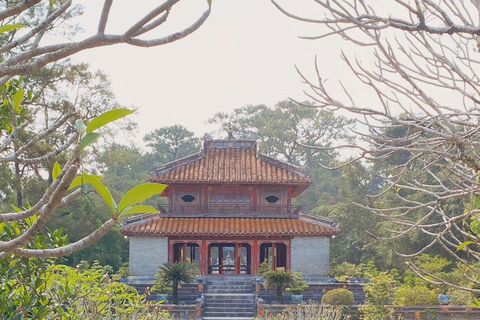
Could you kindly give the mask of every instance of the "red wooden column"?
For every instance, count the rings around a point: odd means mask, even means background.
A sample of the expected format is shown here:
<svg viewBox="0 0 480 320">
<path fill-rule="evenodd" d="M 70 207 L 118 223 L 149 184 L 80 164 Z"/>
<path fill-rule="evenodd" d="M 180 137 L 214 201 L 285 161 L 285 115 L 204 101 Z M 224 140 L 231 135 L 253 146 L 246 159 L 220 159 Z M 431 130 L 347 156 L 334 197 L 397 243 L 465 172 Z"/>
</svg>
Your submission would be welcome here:
<svg viewBox="0 0 480 320">
<path fill-rule="evenodd" d="M 171 189 L 169 195 L 169 213 L 172 213 L 173 211 L 174 197 L 176 190 L 174 185 L 171 185 L 170 187 Z"/>
<path fill-rule="evenodd" d="M 209 211 L 209 207 L 208 209 L 209 204 L 208 193 L 208 185 L 205 185 L 204 188 L 204 198 L 203 205 L 201 209 L 201 213 L 208 213 Z"/>
<path fill-rule="evenodd" d="M 236 243 L 235 246 L 235 273 L 236 275 L 240 274 L 241 255 L 241 245 L 240 243 Z"/>
<path fill-rule="evenodd" d="M 276 270 L 277 264 L 277 243 L 273 242 L 272 243 L 272 269 L 275 270 Z"/>
<path fill-rule="evenodd" d="M 203 237 L 201 244 L 200 251 L 200 264 L 201 274 L 204 275 L 208 274 L 208 262 L 209 264 L 208 248 L 205 237 L 204 239 Z"/>
<path fill-rule="evenodd" d="M 288 186 L 287 191 L 287 213 L 292 213 L 291 202 L 291 192 L 292 194 L 291 189 L 293 187 L 289 186 Z"/>
<path fill-rule="evenodd" d="M 257 205 L 257 185 L 253 185 L 252 192 L 252 211 L 254 212 L 258 212 Z"/>
<path fill-rule="evenodd" d="M 173 244 L 174 242 L 170 240 L 168 242 L 168 261 L 170 262 L 174 262 L 173 255 L 174 257 L 173 248 Z"/>
<path fill-rule="evenodd" d="M 251 261 L 252 265 L 251 266 L 251 273 L 252 275 L 256 275 L 258 271 L 259 265 L 260 254 L 259 253 L 258 239 L 255 236 L 253 243 L 253 245 L 251 249 L 251 256 L 252 254 Z"/>
<path fill-rule="evenodd" d="M 286 249 L 286 269 L 289 270 L 291 269 L 291 239 L 289 239 L 286 243 L 287 248 Z"/>
</svg>

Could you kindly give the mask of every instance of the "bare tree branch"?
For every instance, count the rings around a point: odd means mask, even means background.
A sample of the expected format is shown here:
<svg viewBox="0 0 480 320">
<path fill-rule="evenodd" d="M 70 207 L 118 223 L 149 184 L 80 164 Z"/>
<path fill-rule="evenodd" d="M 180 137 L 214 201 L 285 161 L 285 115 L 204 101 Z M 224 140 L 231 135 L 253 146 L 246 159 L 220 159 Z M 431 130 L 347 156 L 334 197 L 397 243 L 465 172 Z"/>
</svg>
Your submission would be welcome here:
<svg viewBox="0 0 480 320">
<path fill-rule="evenodd" d="M 354 131 L 359 144 L 329 146 L 355 153 L 351 161 L 363 161 L 381 167 L 378 177 L 383 181 L 383 189 L 369 197 L 377 199 L 395 196 L 388 206 L 377 201 L 375 206 L 356 203 L 388 222 L 387 234 L 376 238 L 396 239 L 408 236 L 412 232 L 419 232 L 431 238 L 429 244 L 415 252 L 400 252 L 401 256 L 412 259 L 434 247 L 442 247 L 455 259 L 466 265 L 480 260 L 478 244 L 467 246 L 457 252 L 459 245 L 468 240 L 478 243 L 480 236 L 470 224 L 479 218 L 480 181 L 479 131 L 480 115 L 480 41 L 480 1 L 430 0 L 388 0 L 383 2 L 346 0 L 314 0 L 321 11 L 321 18 L 307 17 L 292 13 L 282 5 L 280 0 L 272 0 L 273 4 L 290 18 L 318 25 L 319 35 L 302 38 L 318 41 L 339 35 L 353 46 L 370 46 L 371 61 L 362 55 L 362 61 L 346 50 L 341 53 L 341 58 L 351 71 L 351 76 L 335 85 L 321 73 L 323 61 L 315 59 L 315 78 L 310 78 L 297 68 L 302 81 L 307 85 L 306 95 L 315 101 L 317 107 L 349 114 L 362 126 Z M 431 277 L 412 263 L 411 268 L 425 279 Z M 463 287 L 436 277 L 434 281 L 456 287 Z M 361 90 L 370 92 L 369 99 L 362 98 Z M 456 209 L 449 207 L 455 201 Z"/>
</svg>

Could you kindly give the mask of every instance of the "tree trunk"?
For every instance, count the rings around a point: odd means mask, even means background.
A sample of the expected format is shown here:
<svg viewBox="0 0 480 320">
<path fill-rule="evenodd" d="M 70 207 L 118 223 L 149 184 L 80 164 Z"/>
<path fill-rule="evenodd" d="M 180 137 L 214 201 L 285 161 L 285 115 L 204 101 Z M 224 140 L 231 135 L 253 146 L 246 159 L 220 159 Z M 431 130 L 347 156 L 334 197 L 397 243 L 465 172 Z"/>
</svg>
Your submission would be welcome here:
<svg viewBox="0 0 480 320">
<path fill-rule="evenodd" d="M 276 288 L 276 293 L 277 299 L 279 303 L 280 304 L 284 304 L 283 293 L 282 287 L 280 286 Z"/>
<path fill-rule="evenodd" d="M 175 282 L 173 284 L 173 293 L 172 291 L 173 297 L 173 304 L 178 304 L 178 284 L 179 283 Z"/>
</svg>

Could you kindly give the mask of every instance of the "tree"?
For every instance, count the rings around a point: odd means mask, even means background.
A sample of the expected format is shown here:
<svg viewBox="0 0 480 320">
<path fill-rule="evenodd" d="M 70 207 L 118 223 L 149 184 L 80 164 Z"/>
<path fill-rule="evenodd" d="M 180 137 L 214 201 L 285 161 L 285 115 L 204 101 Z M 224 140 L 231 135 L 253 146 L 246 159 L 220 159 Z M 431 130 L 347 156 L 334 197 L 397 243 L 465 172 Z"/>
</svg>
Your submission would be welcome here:
<svg viewBox="0 0 480 320">
<path fill-rule="evenodd" d="M 396 201 L 390 206 L 363 206 L 389 222 L 388 236 L 382 238 L 397 239 L 417 230 L 430 238 L 430 242 L 418 251 L 399 253 L 410 262 L 410 267 L 425 278 L 442 283 L 447 282 L 423 271 L 412 262 L 412 258 L 440 245 L 450 255 L 468 267 L 473 268 L 472 261 L 480 260 L 478 219 L 480 187 L 478 181 L 480 158 L 478 154 L 480 103 L 478 68 L 479 62 L 480 2 L 476 0 L 466 1 L 444 0 L 440 1 L 420 0 L 411 1 L 397 0 L 377 2 L 373 1 L 323 0 L 315 1 L 324 15 L 318 19 L 293 14 L 277 1 L 273 0 L 274 5 L 287 15 L 298 20 L 315 24 L 322 28 L 319 35 L 303 38 L 317 40 L 337 36 L 350 42 L 349 51 L 340 54 L 355 79 L 341 80 L 339 86 L 327 81 L 320 71 L 323 61 L 315 60 L 316 79 L 311 78 L 298 71 L 308 87 L 307 96 L 314 100 L 319 108 L 347 113 L 364 126 L 355 132 L 362 143 L 341 145 L 336 147 L 359 151 L 353 161 L 384 162 L 384 170 L 378 173 L 384 187 L 375 197 L 394 197 Z M 373 63 L 353 57 L 351 47 L 367 51 L 373 56 Z M 362 90 L 372 93 L 366 98 L 356 89 L 363 85 Z M 398 131 L 396 135 L 389 134 L 393 129 Z"/>
<path fill-rule="evenodd" d="M 156 276 L 157 278 L 156 284 L 159 285 L 169 286 L 172 288 L 173 300 L 173 304 L 178 304 L 178 288 L 181 283 L 191 283 L 193 280 L 197 271 L 197 266 L 193 263 L 176 262 L 176 263 L 168 262 L 159 267 L 159 271 Z"/>
<path fill-rule="evenodd" d="M 280 157 L 293 164 L 312 166 L 318 161 L 327 163 L 336 154 L 313 148 L 309 149 L 301 148 L 299 144 L 330 147 L 334 140 L 350 140 L 346 129 L 352 122 L 341 116 L 335 116 L 332 112 L 320 110 L 313 108 L 304 108 L 288 100 L 278 102 L 274 107 L 268 107 L 264 105 L 250 105 L 235 109 L 231 114 L 217 113 L 207 121 L 211 124 L 219 124 L 222 131 L 235 138 L 250 138 L 255 137 L 259 139 L 259 146 L 262 153 L 274 157 Z M 304 105 L 311 105 L 307 101 Z"/>
<path fill-rule="evenodd" d="M 280 269 L 276 269 L 278 270 L 273 270 L 269 271 L 264 274 L 265 280 L 264 286 L 268 289 L 274 289 L 277 299 L 280 304 L 284 304 L 283 293 L 285 289 L 294 287 L 298 286 L 301 280 L 299 274 L 290 270 Z"/>
<path fill-rule="evenodd" d="M 72 1 L 59 1 L 33 0 L 27 1 L 1 2 L 0 7 L 0 20 L 3 24 L 0 28 L 0 93 L 3 103 L 0 110 L 0 165 L 14 166 L 17 173 L 20 166 L 41 167 L 61 154 L 65 155 L 65 162 L 60 166 L 57 162 L 48 173 L 52 175 L 52 182 L 36 203 L 0 212 L 0 225 L 17 222 L 27 218 L 37 217 L 35 222 L 22 233 L 12 235 L 11 239 L 0 241 L 0 258 L 11 252 L 16 255 L 42 257 L 66 255 L 84 248 L 98 240 L 116 225 L 117 221 L 125 214 L 146 212 L 147 206 L 136 206 L 131 201 L 131 197 L 124 195 L 117 206 L 109 191 L 101 182 L 98 177 L 84 172 L 77 177 L 77 173 L 83 165 L 84 149 L 103 134 L 97 129 L 134 111 L 117 108 L 90 120 L 79 106 L 67 101 L 62 104 L 62 112 L 48 119 L 48 125 L 44 128 L 34 128 L 35 119 L 29 118 L 25 101 L 32 99 L 31 91 L 24 87 L 21 78 L 13 78 L 37 71 L 51 63 L 55 62 L 84 50 L 120 43 L 143 47 L 159 46 L 182 39 L 199 28 L 210 14 L 211 0 L 207 1 L 208 8 L 200 17 L 187 28 L 164 37 L 145 40 L 147 36 L 164 24 L 176 5 L 181 0 L 168 0 L 149 11 L 137 22 L 127 27 L 123 34 L 107 34 L 107 26 L 113 1 L 105 0 L 100 16 L 96 34 L 86 37 L 83 41 L 67 40 L 62 43 L 50 36 L 61 27 L 73 31 L 76 27 L 70 24 L 70 19 L 82 13 L 79 6 L 72 6 Z M 33 240 L 38 233 L 47 223 L 56 209 L 71 202 L 83 193 L 84 188 L 79 186 L 79 182 L 89 182 L 107 204 L 110 218 L 84 238 L 59 248 L 37 249 L 24 247 Z M 65 134 L 59 144 L 41 153 L 32 152 L 35 148 L 60 132 Z M 137 189 L 133 188 L 128 193 L 144 194 L 139 199 L 147 199 L 146 195 L 156 187 L 145 185 Z M 1 193 L 2 197 L 11 195 L 11 189 Z M 22 183 L 18 178 L 13 184 Z M 12 190 L 22 190 L 18 186 Z"/>
<path fill-rule="evenodd" d="M 183 125 L 175 125 L 171 126 L 159 128 L 144 136 L 144 141 L 148 142 L 146 145 L 152 149 L 151 153 L 154 161 L 162 164 L 173 161 L 186 156 L 190 155 L 199 151 L 200 142 L 198 138 L 194 137 L 194 133 L 188 130 Z"/>
</svg>

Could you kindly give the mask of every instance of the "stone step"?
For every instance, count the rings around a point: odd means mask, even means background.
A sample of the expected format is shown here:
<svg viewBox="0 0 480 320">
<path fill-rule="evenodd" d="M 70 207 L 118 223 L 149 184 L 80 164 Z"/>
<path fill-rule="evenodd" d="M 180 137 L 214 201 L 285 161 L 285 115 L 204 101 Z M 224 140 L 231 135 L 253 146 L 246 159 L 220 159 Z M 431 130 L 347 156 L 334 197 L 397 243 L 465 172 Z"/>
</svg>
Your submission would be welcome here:
<svg viewBox="0 0 480 320">
<path fill-rule="evenodd" d="M 253 287 L 253 283 L 251 282 L 233 282 L 230 281 L 226 282 L 207 282 L 206 285 L 207 287 L 214 286 L 248 286 Z"/>
<path fill-rule="evenodd" d="M 252 297 L 253 298 L 239 299 L 232 298 L 228 299 L 219 299 L 211 298 L 205 299 L 203 300 L 207 303 L 228 304 L 253 304 L 255 303 L 255 299 Z"/>
<path fill-rule="evenodd" d="M 254 295 L 252 294 L 242 294 L 244 295 L 236 294 L 235 295 L 229 294 L 218 294 L 206 293 L 204 296 L 204 300 L 207 301 L 254 301 Z"/>
<path fill-rule="evenodd" d="M 211 284 L 206 287 L 209 288 L 223 288 L 227 287 L 238 288 L 252 288 L 254 287 L 253 284 L 231 284 L 217 283 L 215 284 Z"/>
<path fill-rule="evenodd" d="M 213 312 L 217 311 L 226 312 L 226 311 L 231 312 L 252 312 L 252 310 L 254 306 L 250 305 L 241 306 L 237 305 L 233 306 L 228 306 L 228 308 L 224 308 L 223 306 L 216 306 L 214 304 L 204 307 L 207 312 Z"/>
<path fill-rule="evenodd" d="M 216 317 L 222 319 L 229 318 L 248 317 L 250 318 L 255 316 L 255 313 L 253 312 L 205 312 L 203 317 L 204 319 L 208 317 Z"/>
<path fill-rule="evenodd" d="M 229 289 L 209 289 L 205 292 L 207 293 L 216 294 L 229 294 L 233 295 L 241 293 L 244 294 L 250 294 L 254 291 L 251 289 L 239 289 L 235 290 Z"/>
<path fill-rule="evenodd" d="M 205 279 L 204 305 L 203 319 L 208 320 L 251 320 L 255 315 L 256 306 L 255 301 L 253 277 L 249 276 L 221 276 L 217 277 L 213 276 Z"/>
</svg>

